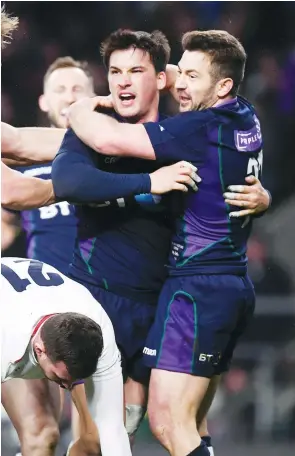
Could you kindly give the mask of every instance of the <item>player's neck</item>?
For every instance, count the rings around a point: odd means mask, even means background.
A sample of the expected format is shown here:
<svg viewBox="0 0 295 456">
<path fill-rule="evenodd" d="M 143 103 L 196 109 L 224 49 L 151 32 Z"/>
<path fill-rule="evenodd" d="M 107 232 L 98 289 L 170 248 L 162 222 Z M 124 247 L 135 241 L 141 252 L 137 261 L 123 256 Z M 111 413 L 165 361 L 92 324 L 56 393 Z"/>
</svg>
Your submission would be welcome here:
<svg viewBox="0 0 295 456">
<path fill-rule="evenodd" d="M 140 117 L 135 118 L 131 119 L 127 119 L 128 123 L 139 124 L 149 122 L 154 122 L 158 121 L 159 117 L 159 99 L 157 96 L 150 105 L 149 110 Z"/>
<path fill-rule="evenodd" d="M 226 96 L 228 97 L 220 98 L 211 106 L 214 107 L 226 104 L 232 102 L 237 98 L 232 96 Z"/>
<path fill-rule="evenodd" d="M 154 122 L 158 121 L 159 115 L 159 107 L 157 103 L 157 106 L 153 107 L 137 122 L 136 123 Z"/>
<path fill-rule="evenodd" d="M 124 118 L 123 117 L 123 121 L 127 122 L 131 124 L 139 124 L 149 122 L 157 122 L 159 118 L 159 114 L 158 109 L 154 112 L 155 111 L 150 111 L 141 117 L 136 117 L 130 118 L 132 117 Z"/>
</svg>

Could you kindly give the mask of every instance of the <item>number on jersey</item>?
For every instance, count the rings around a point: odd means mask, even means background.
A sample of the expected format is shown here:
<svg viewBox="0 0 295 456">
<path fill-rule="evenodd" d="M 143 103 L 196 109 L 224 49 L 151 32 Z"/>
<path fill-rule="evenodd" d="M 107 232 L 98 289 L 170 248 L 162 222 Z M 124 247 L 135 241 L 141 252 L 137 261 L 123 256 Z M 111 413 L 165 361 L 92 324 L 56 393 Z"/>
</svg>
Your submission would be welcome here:
<svg viewBox="0 0 295 456">
<path fill-rule="evenodd" d="M 44 287 L 58 286 L 64 283 L 64 279 L 58 273 L 52 272 L 46 272 L 46 276 L 42 271 L 43 263 L 36 260 L 19 259 L 14 261 L 16 263 L 28 261 L 29 263 L 28 270 L 28 274 L 27 278 L 22 278 L 11 268 L 5 264 L 1 264 L 1 273 L 8 281 L 16 292 L 21 292 L 25 291 L 28 286 L 33 283 L 39 286 Z"/>
<path fill-rule="evenodd" d="M 261 179 L 263 162 L 263 152 L 262 149 L 259 153 L 257 158 L 251 157 L 249 160 L 247 170 L 247 176 L 252 175 L 254 175 L 257 179 Z"/>
</svg>

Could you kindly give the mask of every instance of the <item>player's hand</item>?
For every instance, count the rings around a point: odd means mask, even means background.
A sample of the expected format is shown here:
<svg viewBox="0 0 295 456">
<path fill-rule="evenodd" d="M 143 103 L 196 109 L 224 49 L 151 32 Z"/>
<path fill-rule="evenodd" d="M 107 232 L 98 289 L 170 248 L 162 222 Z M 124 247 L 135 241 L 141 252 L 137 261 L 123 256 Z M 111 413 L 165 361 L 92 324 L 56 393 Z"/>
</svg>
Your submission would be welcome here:
<svg viewBox="0 0 295 456">
<path fill-rule="evenodd" d="M 223 194 L 226 203 L 235 206 L 242 207 L 244 210 L 230 212 L 230 217 L 243 217 L 249 215 L 256 215 L 267 210 L 270 204 L 270 194 L 264 188 L 256 177 L 252 176 L 249 176 L 245 179 L 248 185 L 232 185 L 228 187 L 228 191 Z"/>
<path fill-rule="evenodd" d="M 96 103 L 96 107 L 101 107 L 111 109 L 114 107 L 112 95 L 111 94 L 107 96 L 96 96 L 94 99 L 94 103 Z"/>
<path fill-rule="evenodd" d="M 197 175 L 197 168 L 188 162 L 182 161 L 175 164 L 169 166 L 163 167 L 156 171 L 150 174 L 151 182 L 151 193 L 157 195 L 163 194 L 169 192 L 173 190 L 179 190 L 183 192 L 188 192 L 188 188 L 191 187 L 195 191 L 199 190 L 198 189 L 197 183 L 201 182 L 201 178 Z"/>
<path fill-rule="evenodd" d="M 109 96 L 104 96 L 86 97 L 79 100 L 72 104 L 67 108 L 64 109 L 62 113 L 66 118 L 69 126 L 70 126 L 72 118 L 78 115 L 82 112 L 92 112 L 98 107 L 109 108 L 109 109 L 113 108 L 113 100 L 111 95 L 107 95 Z"/>
</svg>

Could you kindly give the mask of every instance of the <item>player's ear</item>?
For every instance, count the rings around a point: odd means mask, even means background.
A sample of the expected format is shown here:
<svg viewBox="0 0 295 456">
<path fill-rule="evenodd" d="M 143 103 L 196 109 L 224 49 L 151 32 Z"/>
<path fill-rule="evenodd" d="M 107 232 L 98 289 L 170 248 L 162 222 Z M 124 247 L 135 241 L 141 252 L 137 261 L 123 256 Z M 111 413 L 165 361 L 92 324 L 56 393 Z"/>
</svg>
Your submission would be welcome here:
<svg viewBox="0 0 295 456">
<path fill-rule="evenodd" d="M 157 86 L 158 90 L 163 90 L 166 86 L 166 73 L 163 71 L 162 71 L 157 74 Z"/>
<path fill-rule="evenodd" d="M 47 103 L 46 98 L 44 94 L 43 94 L 39 97 L 38 102 L 40 110 L 47 113 L 49 110 Z"/>
<path fill-rule="evenodd" d="M 37 341 L 39 342 L 35 342 L 34 346 L 34 350 L 37 356 L 39 357 L 45 354 L 46 352 L 44 344 L 42 341 Z"/>
<path fill-rule="evenodd" d="M 230 78 L 227 78 L 223 79 L 218 82 L 217 93 L 218 97 L 223 98 L 227 96 L 230 92 L 232 90 L 233 84 L 233 80 Z"/>
</svg>

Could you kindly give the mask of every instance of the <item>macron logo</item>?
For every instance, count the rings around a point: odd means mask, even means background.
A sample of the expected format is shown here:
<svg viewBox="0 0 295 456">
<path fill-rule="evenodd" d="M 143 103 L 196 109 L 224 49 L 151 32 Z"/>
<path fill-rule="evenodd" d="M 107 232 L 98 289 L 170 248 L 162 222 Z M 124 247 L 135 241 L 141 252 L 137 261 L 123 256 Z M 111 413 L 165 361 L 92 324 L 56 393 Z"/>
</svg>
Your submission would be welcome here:
<svg viewBox="0 0 295 456">
<path fill-rule="evenodd" d="M 165 129 L 160 125 L 159 124 L 160 131 L 164 131 Z"/>
<path fill-rule="evenodd" d="M 157 352 L 157 350 L 155 349 L 150 349 L 146 347 L 144 347 L 143 352 L 145 354 L 151 356 L 156 356 Z"/>
</svg>

